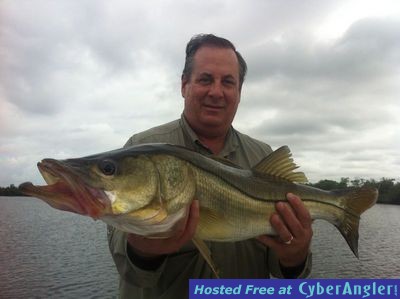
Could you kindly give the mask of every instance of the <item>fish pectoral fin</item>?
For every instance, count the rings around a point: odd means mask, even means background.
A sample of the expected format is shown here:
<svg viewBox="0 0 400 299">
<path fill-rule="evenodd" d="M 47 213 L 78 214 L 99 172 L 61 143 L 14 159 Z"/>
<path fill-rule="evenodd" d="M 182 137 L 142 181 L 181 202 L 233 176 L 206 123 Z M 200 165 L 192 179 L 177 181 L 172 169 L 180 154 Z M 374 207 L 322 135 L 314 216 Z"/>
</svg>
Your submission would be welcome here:
<svg viewBox="0 0 400 299">
<path fill-rule="evenodd" d="M 216 212 L 208 208 L 200 207 L 200 218 L 195 237 L 192 240 L 195 245 L 198 249 L 205 260 L 210 267 L 216 277 L 220 279 L 219 272 L 212 259 L 210 250 L 209 250 L 208 246 L 204 243 L 204 239 L 217 241 L 228 240 L 232 234 L 233 230 L 233 225 L 228 222 L 223 215 Z"/>
<path fill-rule="evenodd" d="M 262 176 L 277 178 L 288 180 L 292 182 L 305 183 L 308 181 L 306 177 L 303 172 L 295 172 L 293 171 L 299 167 L 293 162 L 292 155 L 289 148 L 286 146 L 282 146 L 262 160 L 256 165 L 252 168 L 253 172 Z"/>
<path fill-rule="evenodd" d="M 205 240 L 220 241 L 229 241 L 233 233 L 234 229 L 234 224 L 229 222 L 223 215 L 212 210 L 204 207 L 200 207 L 200 218 L 196 233 L 196 236 L 200 238 Z"/>
<path fill-rule="evenodd" d="M 210 250 L 203 240 L 200 239 L 196 237 L 195 236 L 192 240 L 192 241 L 199 251 L 207 263 L 210 267 L 216 278 L 220 278 L 219 276 L 219 272 L 212 259 Z"/>
</svg>

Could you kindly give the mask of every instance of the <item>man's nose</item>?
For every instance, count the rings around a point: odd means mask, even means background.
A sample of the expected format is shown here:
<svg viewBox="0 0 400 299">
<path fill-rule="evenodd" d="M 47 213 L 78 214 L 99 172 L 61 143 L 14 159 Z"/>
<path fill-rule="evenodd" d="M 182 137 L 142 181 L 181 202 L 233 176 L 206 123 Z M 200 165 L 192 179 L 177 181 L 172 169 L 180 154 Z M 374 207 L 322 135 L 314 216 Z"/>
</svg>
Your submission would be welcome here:
<svg viewBox="0 0 400 299">
<path fill-rule="evenodd" d="M 209 96 L 216 98 L 224 97 L 223 96 L 223 87 L 221 83 L 222 82 L 213 82 L 213 84 L 211 84 L 209 92 Z"/>
</svg>

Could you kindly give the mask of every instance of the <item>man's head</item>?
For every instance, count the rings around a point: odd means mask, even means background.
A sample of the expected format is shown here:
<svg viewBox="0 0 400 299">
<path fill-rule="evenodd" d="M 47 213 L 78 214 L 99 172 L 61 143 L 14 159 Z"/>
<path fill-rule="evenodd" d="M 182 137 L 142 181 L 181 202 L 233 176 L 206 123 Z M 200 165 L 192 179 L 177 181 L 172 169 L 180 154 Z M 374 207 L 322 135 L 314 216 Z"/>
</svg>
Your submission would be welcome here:
<svg viewBox="0 0 400 299">
<path fill-rule="evenodd" d="M 219 136 L 224 137 L 230 127 L 236 112 L 240 99 L 241 88 L 247 69 L 246 63 L 230 41 L 213 35 L 197 35 L 190 40 L 186 49 L 186 59 L 181 82 L 181 91 L 185 101 L 184 110 L 184 114 L 191 127 L 201 136 L 210 138 Z"/>
<path fill-rule="evenodd" d="M 241 55 L 236 49 L 234 45 L 228 40 L 224 38 L 216 36 L 212 34 L 199 34 L 191 38 L 186 47 L 186 52 L 185 63 L 184 68 L 182 74 L 182 79 L 184 78 L 189 79 L 193 71 L 194 57 L 197 51 L 202 47 L 211 47 L 220 48 L 231 49 L 235 52 L 239 65 L 239 86 L 241 90 L 247 71 L 247 65 L 244 59 Z"/>
</svg>

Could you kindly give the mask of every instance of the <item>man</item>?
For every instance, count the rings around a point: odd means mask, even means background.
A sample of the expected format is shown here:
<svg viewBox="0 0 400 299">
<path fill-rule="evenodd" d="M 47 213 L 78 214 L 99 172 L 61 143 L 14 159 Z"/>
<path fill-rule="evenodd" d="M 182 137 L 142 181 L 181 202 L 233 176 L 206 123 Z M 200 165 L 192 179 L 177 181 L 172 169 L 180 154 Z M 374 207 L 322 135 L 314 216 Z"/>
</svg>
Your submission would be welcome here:
<svg viewBox="0 0 400 299">
<path fill-rule="evenodd" d="M 240 101 L 241 90 L 247 68 L 246 63 L 230 41 L 213 35 L 197 35 L 190 40 L 186 49 L 186 59 L 181 81 L 181 92 L 184 99 L 184 109 L 181 119 L 169 123 L 132 136 L 125 146 L 153 142 L 165 142 L 182 145 L 204 154 L 224 157 L 245 168 L 250 168 L 271 152 L 270 146 L 238 132 L 231 125 Z M 195 199 L 189 209 L 188 217 L 177 228 L 175 236 L 167 239 L 150 239 L 109 228 L 109 245 L 120 276 L 120 298 L 184 298 L 188 296 L 188 278 L 213 278 L 213 273 L 190 240 L 194 236 L 199 218 L 199 205 Z M 214 261 L 221 273 L 221 278 L 269 278 L 271 273 L 274 277 L 287 278 L 307 277 L 311 268 L 311 255 L 309 251 L 312 235 L 311 216 L 299 198 L 292 194 L 287 194 L 288 203 L 276 203 L 276 212 L 268 220 L 277 232 L 278 237 L 261 236 L 257 239 L 231 243 L 219 242 L 207 242 Z"/>
</svg>

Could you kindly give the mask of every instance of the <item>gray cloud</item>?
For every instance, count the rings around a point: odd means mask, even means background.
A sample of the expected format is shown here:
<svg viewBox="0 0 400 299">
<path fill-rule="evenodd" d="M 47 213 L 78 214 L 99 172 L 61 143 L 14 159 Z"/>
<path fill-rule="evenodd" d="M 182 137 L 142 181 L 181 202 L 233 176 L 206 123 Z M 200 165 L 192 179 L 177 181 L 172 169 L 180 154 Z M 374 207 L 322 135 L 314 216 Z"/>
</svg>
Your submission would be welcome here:
<svg viewBox="0 0 400 299">
<path fill-rule="evenodd" d="M 397 56 L 400 51 L 400 28 L 397 21 L 372 19 L 359 21 L 348 30 L 344 36 L 333 45 L 317 45 L 310 47 L 308 41 L 289 40 L 278 43 L 272 42 L 260 48 L 255 49 L 254 55 L 250 56 L 250 66 L 255 66 L 255 70 L 250 67 L 250 75 L 242 104 L 249 114 L 263 107 L 276 110 L 275 116 L 260 123 L 255 132 L 265 131 L 265 135 L 315 134 L 324 135 L 336 130 L 345 130 L 349 132 L 356 132 L 370 129 L 382 124 L 397 123 L 394 113 L 388 109 L 386 105 L 396 105 L 399 90 L 396 86 L 400 61 Z M 376 30 L 370 35 L 366 34 L 372 26 Z"/>
<path fill-rule="evenodd" d="M 350 77 L 352 83 L 359 81 L 375 79 L 387 74 L 398 70 L 399 56 L 400 22 L 396 20 L 378 19 L 364 19 L 354 24 L 343 37 L 332 44 L 314 42 L 308 35 L 290 36 L 279 41 L 270 41 L 255 47 L 249 51 L 249 61 L 252 71 L 249 75 L 249 81 L 255 81 L 274 76 L 295 79 L 303 83 L 308 81 L 316 83 L 334 79 L 346 86 Z"/>
<path fill-rule="evenodd" d="M 21 1 L 1 1 L 0 8 L 0 164 L 3 170 L 0 174 L 0 185 L 19 183 L 26 180 L 40 181 L 36 168 L 36 162 L 45 157 L 74 157 L 122 146 L 131 134 L 179 117 L 182 107 L 179 78 L 183 67 L 184 47 L 193 33 L 210 32 L 231 39 L 249 63 L 249 74 L 243 90 L 241 106 L 234 124 L 238 128 L 277 147 L 283 144 L 290 145 L 296 159 L 311 178 L 335 178 L 343 176 L 397 176 L 400 171 L 398 116 L 400 112 L 398 79 L 399 73 L 400 34 L 398 17 L 390 17 L 356 19 L 341 37 L 330 41 L 316 39 L 314 32 L 332 13 L 349 1 L 267 1 L 235 2 L 220 0 L 210 2 L 188 1 L 78 1 Z"/>
</svg>

